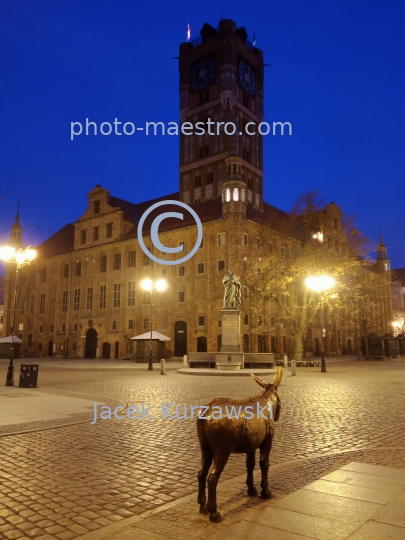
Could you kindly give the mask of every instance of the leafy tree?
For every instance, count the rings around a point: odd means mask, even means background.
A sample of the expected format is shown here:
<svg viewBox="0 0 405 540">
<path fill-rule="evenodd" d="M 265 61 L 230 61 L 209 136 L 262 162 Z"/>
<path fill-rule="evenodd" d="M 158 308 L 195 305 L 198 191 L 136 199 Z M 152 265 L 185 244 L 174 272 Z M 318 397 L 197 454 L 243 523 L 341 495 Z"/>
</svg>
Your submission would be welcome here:
<svg viewBox="0 0 405 540">
<path fill-rule="evenodd" d="M 321 306 L 326 317 L 346 325 L 356 325 L 362 307 L 371 305 L 374 293 L 389 284 L 389 280 L 376 273 L 368 254 L 371 248 L 371 242 L 355 227 L 353 218 L 345 216 L 337 205 L 333 203 L 325 205 L 316 192 L 312 191 L 298 199 L 291 213 L 284 216 L 273 230 L 263 230 L 260 242 L 259 257 L 246 263 L 244 282 L 248 285 L 252 303 L 256 305 L 258 312 L 266 301 L 271 302 L 271 308 L 279 325 L 283 326 L 294 339 L 294 358 L 298 360 L 302 358 L 303 338 L 313 323 L 318 324 Z M 306 286 L 307 276 L 319 276 L 327 275 L 335 279 L 335 286 L 321 293 L 314 292 Z"/>
</svg>

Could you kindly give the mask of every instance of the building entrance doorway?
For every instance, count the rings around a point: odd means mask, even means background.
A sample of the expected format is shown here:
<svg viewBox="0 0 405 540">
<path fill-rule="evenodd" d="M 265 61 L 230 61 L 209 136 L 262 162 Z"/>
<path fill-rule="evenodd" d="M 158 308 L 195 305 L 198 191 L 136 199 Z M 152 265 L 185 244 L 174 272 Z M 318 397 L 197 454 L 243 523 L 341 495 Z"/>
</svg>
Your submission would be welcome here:
<svg viewBox="0 0 405 540">
<path fill-rule="evenodd" d="M 85 358 L 92 359 L 96 358 L 97 346 L 97 333 L 95 329 L 91 328 L 87 331 L 86 335 L 85 350 Z"/>
<path fill-rule="evenodd" d="M 174 353 L 175 357 L 182 357 L 187 354 L 187 323 L 184 321 L 177 321 L 175 324 L 175 349 Z"/>
<path fill-rule="evenodd" d="M 105 359 L 110 359 L 111 351 L 111 344 L 106 342 L 105 342 L 102 347 L 102 358 Z"/>
<path fill-rule="evenodd" d="M 49 341 L 48 350 L 48 356 L 53 356 L 53 341 Z"/>
<path fill-rule="evenodd" d="M 201 336 L 197 338 L 197 352 L 207 352 L 207 339 L 205 336 Z"/>
</svg>

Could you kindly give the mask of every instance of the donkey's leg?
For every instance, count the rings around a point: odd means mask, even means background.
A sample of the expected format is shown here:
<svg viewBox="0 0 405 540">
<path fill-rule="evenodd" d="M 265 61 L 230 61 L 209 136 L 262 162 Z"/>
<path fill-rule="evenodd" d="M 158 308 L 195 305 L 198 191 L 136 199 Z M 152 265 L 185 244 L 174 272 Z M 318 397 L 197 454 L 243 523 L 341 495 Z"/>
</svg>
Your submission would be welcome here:
<svg viewBox="0 0 405 540">
<path fill-rule="evenodd" d="M 201 468 L 198 474 L 199 491 L 198 492 L 198 502 L 200 506 L 200 513 L 205 514 L 209 514 L 206 505 L 206 481 L 210 466 L 213 460 L 213 454 L 208 444 L 204 449 L 201 449 L 202 453 Z"/>
<path fill-rule="evenodd" d="M 272 437 L 269 435 L 263 442 L 260 446 L 260 467 L 262 476 L 261 487 L 262 489 L 261 494 L 261 498 L 266 499 L 271 499 L 271 493 L 268 484 L 269 455 L 271 450 L 272 442 Z"/>
<path fill-rule="evenodd" d="M 248 490 L 247 491 L 249 496 L 257 496 L 258 494 L 257 490 L 254 485 L 253 473 L 255 465 L 255 451 L 254 451 L 249 454 L 247 454 L 246 461 L 247 472 L 247 476 L 246 485 L 248 486 Z"/>
<path fill-rule="evenodd" d="M 209 473 L 207 482 L 208 484 L 208 498 L 207 507 L 210 513 L 209 517 L 210 521 L 218 523 L 222 521 L 222 515 L 217 511 L 216 490 L 218 481 L 223 470 L 229 458 L 229 453 L 214 456 L 214 467 Z"/>
</svg>

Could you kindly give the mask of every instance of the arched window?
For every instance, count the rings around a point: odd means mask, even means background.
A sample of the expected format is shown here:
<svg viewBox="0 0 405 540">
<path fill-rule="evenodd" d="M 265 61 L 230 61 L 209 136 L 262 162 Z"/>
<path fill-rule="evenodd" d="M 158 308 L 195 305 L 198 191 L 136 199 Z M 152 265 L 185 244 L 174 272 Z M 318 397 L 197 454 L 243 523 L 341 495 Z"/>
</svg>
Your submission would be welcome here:
<svg viewBox="0 0 405 540">
<path fill-rule="evenodd" d="M 194 178 L 194 187 L 196 188 L 201 187 L 201 176 L 200 174 L 196 174 Z"/>
<path fill-rule="evenodd" d="M 239 192 L 238 188 L 234 187 L 236 188 L 233 188 L 233 199 L 234 201 L 238 201 L 239 199 Z"/>
<path fill-rule="evenodd" d="M 225 191 L 225 201 L 228 202 L 230 201 L 230 190 L 228 187 Z"/>
</svg>

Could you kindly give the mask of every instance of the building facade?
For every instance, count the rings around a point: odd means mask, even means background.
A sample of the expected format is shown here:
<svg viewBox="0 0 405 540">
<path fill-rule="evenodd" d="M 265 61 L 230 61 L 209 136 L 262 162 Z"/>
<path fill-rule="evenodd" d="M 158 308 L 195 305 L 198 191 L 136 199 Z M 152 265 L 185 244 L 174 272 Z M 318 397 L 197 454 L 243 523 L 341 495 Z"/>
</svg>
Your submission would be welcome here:
<svg viewBox="0 0 405 540">
<path fill-rule="evenodd" d="M 180 179 L 178 191 L 158 199 L 136 204 L 112 196 L 108 189 L 98 185 L 89 193 L 87 210 L 75 223 L 66 225 L 38 247 L 38 257 L 20 272 L 16 331 L 23 340 L 22 356 L 38 356 L 123 358 L 134 356 L 133 337 L 153 328 L 171 339 L 166 355 L 180 357 L 188 352 L 221 350 L 222 279 L 230 267 L 241 278 L 243 293 L 241 312 L 242 350 L 256 352 L 273 352 L 280 356 L 293 352 L 292 336 L 282 323 L 277 305 L 270 299 L 257 300 L 246 285 L 251 267 L 262 256 L 264 243 L 269 244 L 280 258 L 293 257 L 298 239 L 282 226 L 288 215 L 263 201 L 262 136 L 247 136 L 244 129 L 249 122 L 260 123 L 263 118 L 263 54 L 248 42 L 245 30 L 229 20 L 221 20 L 218 30 L 205 23 L 198 41 L 180 45 L 180 114 L 182 122 L 231 122 L 237 126 L 234 134 L 180 136 Z M 203 240 L 195 255 L 183 264 L 172 265 L 153 262 L 140 248 L 137 233 L 138 220 L 151 205 L 162 200 L 182 201 L 194 209 L 203 224 Z M 325 346 L 327 354 L 353 353 L 362 330 L 360 325 L 330 317 L 326 326 Z M 185 213 L 184 220 L 164 219 L 159 228 L 159 240 L 167 247 L 183 246 L 186 253 L 190 252 L 197 240 L 197 228 L 193 217 Z M 367 273 L 371 299 L 367 307 L 373 306 L 375 317 L 372 332 L 387 333 L 390 324 L 391 308 L 387 293 L 372 295 L 386 286 L 379 278 L 386 269 L 377 265 L 374 270 Z M 323 213 L 322 239 L 339 226 L 340 210 L 332 202 Z M 320 324 L 315 323 L 304 337 L 307 354 L 319 354 Z M 146 277 L 167 279 L 168 287 L 165 292 L 144 293 L 139 283 Z M 172 261 L 180 256 L 158 252 L 151 244 L 150 229 L 156 210 L 146 220 L 143 232 L 144 243 L 161 259 Z M 9 331 L 15 274 L 10 268 L 7 274 L 5 325 Z M 18 219 L 12 228 L 10 241 L 20 248 L 22 241 L 22 230 Z M 331 241 L 324 248 L 326 254 L 336 252 L 342 247 Z M 314 250 L 319 239 L 312 239 Z"/>
</svg>

